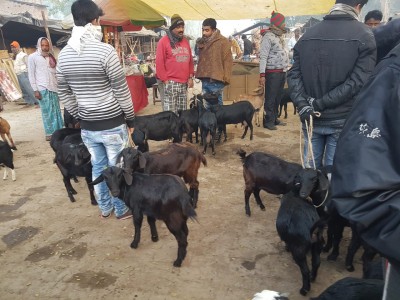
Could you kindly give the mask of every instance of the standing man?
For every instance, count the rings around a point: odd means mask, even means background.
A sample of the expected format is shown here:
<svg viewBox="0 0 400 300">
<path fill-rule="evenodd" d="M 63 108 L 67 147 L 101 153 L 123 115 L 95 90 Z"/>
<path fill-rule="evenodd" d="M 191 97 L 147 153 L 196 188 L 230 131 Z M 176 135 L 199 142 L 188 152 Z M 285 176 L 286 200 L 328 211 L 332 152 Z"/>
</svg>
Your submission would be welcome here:
<svg viewBox="0 0 400 300">
<path fill-rule="evenodd" d="M 297 28 L 294 30 L 294 36 L 289 39 L 288 44 L 289 55 L 290 63 L 293 64 L 293 49 L 295 45 L 300 38 L 301 29 Z"/>
<path fill-rule="evenodd" d="M 10 44 L 12 53 L 15 55 L 14 66 L 14 70 L 17 76 L 18 80 L 25 102 L 30 106 L 39 105 L 38 101 L 35 97 L 35 95 L 29 82 L 28 71 L 28 55 L 22 51 L 18 42 L 14 41 Z"/>
<path fill-rule="evenodd" d="M 187 110 L 187 87 L 192 88 L 193 86 L 194 67 L 191 48 L 189 42 L 184 36 L 184 21 L 179 15 L 175 14 L 171 18 L 171 25 L 166 35 L 158 41 L 156 56 L 156 63 L 157 77 L 164 82 L 164 91 L 165 95 L 163 103 L 163 111 L 172 111 L 177 114 L 179 110 Z"/>
<path fill-rule="evenodd" d="M 244 34 L 242 35 L 243 45 L 243 49 L 244 47 L 243 54 L 243 61 L 245 61 L 249 62 L 251 59 L 250 60 L 250 55 L 251 55 L 253 50 L 253 46 L 251 41 L 246 38 L 248 37 Z"/>
<path fill-rule="evenodd" d="M 196 77 L 202 80 L 202 93 L 219 93 L 218 100 L 219 105 L 223 105 L 223 97 L 222 93 L 224 86 L 229 84 L 231 75 L 233 62 L 231 50 L 231 44 L 228 39 L 221 35 L 220 31 L 216 27 L 217 23 L 215 19 L 211 18 L 203 20 L 202 29 L 202 37 L 197 43 L 199 50 L 199 61 L 196 73 Z"/>
<path fill-rule="evenodd" d="M 304 157 L 307 158 L 308 141 L 304 123 L 310 120 L 310 116 L 317 112 L 321 113 L 320 117 L 314 119 L 314 124 L 311 142 L 315 160 L 315 166 L 309 166 L 319 168 L 323 165 L 324 158 L 324 165 L 332 165 L 337 141 L 340 133 L 357 95 L 375 67 L 376 57 L 376 46 L 374 37 L 370 29 L 357 20 L 362 8 L 369 0 L 336 0 L 336 3 L 322 22 L 308 29 L 294 47 L 294 64 L 288 75 L 288 82 L 292 99 L 299 113 L 305 138 Z"/>
<path fill-rule="evenodd" d="M 99 24 L 99 17 L 103 15 L 103 11 L 91 0 L 77 0 L 70 6 L 75 25 L 70 39 L 59 55 L 59 61 L 57 72 L 60 99 L 70 113 L 80 121 L 82 139 L 91 154 L 92 170 L 92 176 L 93 180 L 101 175 L 104 169 L 110 166 L 115 166 L 118 154 L 128 145 L 128 132 L 133 134 L 134 118 L 134 113 L 132 100 L 118 56 L 114 48 L 110 45 L 102 42 L 102 30 Z M 132 217 L 132 213 L 122 200 L 111 196 L 105 181 L 94 186 L 102 219 L 110 217 L 113 209 L 117 219 L 126 219 Z"/>
<path fill-rule="evenodd" d="M 39 101 L 45 133 L 45 137 L 46 141 L 50 141 L 52 133 L 57 130 L 63 128 L 63 119 L 62 119 L 57 91 L 56 66 L 56 60 L 53 55 L 49 51 L 49 42 L 47 38 L 43 37 L 38 39 L 37 47 L 37 51 L 28 56 L 28 70 L 29 80 L 35 96 Z"/>
<path fill-rule="evenodd" d="M 265 85 L 265 91 L 264 114 L 263 127 L 271 130 L 275 130 L 277 129 L 276 125 L 287 125 L 284 123 L 279 121 L 277 116 L 280 101 L 286 78 L 286 70 L 288 67 L 288 56 L 285 50 L 284 34 L 286 33 L 285 22 L 285 17 L 279 13 L 272 12 L 272 15 L 270 21 L 270 28 L 267 30 L 262 39 L 260 49 L 260 75 L 259 84 L 263 86 Z"/>
</svg>

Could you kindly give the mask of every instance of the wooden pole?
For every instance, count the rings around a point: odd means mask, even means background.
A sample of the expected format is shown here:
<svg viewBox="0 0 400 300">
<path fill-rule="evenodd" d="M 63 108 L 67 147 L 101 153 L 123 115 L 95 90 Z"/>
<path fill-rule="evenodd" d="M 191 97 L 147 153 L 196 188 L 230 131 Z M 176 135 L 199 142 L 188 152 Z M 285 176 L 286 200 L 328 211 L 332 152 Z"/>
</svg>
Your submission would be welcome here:
<svg viewBox="0 0 400 300">
<path fill-rule="evenodd" d="M 41 11 L 43 22 L 44 22 L 44 26 L 47 38 L 49 42 L 50 50 L 51 53 L 54 54 L 53 47 L 50 34 L 47 23 L 47 19 L 46 19 L 44 11 L 43 10 Z"/>
</svg>

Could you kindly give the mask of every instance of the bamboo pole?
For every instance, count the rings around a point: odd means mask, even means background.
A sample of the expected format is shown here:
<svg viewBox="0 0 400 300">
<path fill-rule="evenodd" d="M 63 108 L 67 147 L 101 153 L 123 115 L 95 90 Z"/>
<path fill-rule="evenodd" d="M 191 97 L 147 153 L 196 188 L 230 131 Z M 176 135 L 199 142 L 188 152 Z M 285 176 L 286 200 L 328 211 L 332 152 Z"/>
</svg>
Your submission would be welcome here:
<svg viewBox="0 0 400 300">
<path fill-rule="evenodd" d="M 54 55 L 53 47 L 50 34 L 47 23 L 47 19 L 46 19 L 44 11 L 43 10 L 41 11 L 43 22 L 44 22 L 44 26 L 47 38 L 49 42 L 50 50 L 50 52 Z"/>
</svg>

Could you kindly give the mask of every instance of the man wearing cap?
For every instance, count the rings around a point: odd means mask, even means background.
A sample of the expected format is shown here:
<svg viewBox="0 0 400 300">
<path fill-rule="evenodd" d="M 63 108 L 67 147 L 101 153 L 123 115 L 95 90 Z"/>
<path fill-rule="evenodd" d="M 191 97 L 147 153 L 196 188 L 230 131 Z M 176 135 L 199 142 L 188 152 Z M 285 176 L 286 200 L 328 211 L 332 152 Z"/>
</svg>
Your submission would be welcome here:
<svg viewBox="0 0 400 300">
<path fill-rule="evenodd" d="M 193 86 L 194 67 L 191 48 L 189 42 L 184 36 L 184 21 L 179 15 L 174 14 L 171 19 L 171 26 L 167 31 L 167 35 L 160 39 L 157 46 L 156 59 L 156 66 L 157 78 L 161 80 L 164 84 L 165 97 L 163 103 L 163 111 L 172 111 L 177 114 L 179 110 L 187 110 L 187 87 L 192 88 Z"/>
<path fill-rule="evenodd" d="M 231 48 L 231 44 L 228 39 L 224 37 L 216 27 L 217 23 L 215 19 L 211 18 L 203 20 L 202 29 L 202 38 L 197 43 L 199 50 L 199 60 L 196 75 L 197 78 L 201 79 L 202 83 L 202 93 L 219 93 L 218 100 L 219 105 L 223 104 L 222 92 L 224 87 L 230 83 L 233 62 Z"/>
<path fill-rule="evenodd" d="M 20 44 L 16 41 L 14 41 L 10 44 L 12 53 L 15 55 L 14 66 L 14 70 L 17 76 L 20 87 L 25 101 L 29 106 L 38 105 L 38 102 L 33 91 L 29 81 L 28 72 L 28 55 L 20 49 Z"/>
<path fill-rule="evenodd" d="M 281 95 L 284 87 L 286 76 L 285 72 L 288 66 L 289 62 L 288 56 L 285 50 L 284 34 L 286 33 L 285 22 L 285 17 L 279 13 L 273 12 L 270 21 L 270 28 L 265 33 L 262 39 L 260 49 L 260 75 L 259 84 L 265 87 L 264 117 L 263 124 L 264 128 L 271 130 L 275 130 L 277 129 L 276 125 L 287 125 L 277 119 L 278 111 Z"/>
<path fill-rule="evenodd" d="M 376 61 L 376 44 L 372 31 L 358 20 L 362 8 L 369 0 L 336 0 L 336 3 L 322 21 L 307 30 L 294 47 L 294 64 L 288 74 L 288 83 L 292 99 L 299 113 L 300 119 L 303 124 L 303 130 L 305 138 L 305 148 L 304 158 L 308 157 L 308 142 L 305 121 L 310 121 L 310 116 L 314 116 L 311 144 L 315 161 L 305 162 L 311 167 L 319 168 L 325 165 L 332 165 L 337 142 L 348 115 L 360 90 L 374 69 Z"/>
</svg>

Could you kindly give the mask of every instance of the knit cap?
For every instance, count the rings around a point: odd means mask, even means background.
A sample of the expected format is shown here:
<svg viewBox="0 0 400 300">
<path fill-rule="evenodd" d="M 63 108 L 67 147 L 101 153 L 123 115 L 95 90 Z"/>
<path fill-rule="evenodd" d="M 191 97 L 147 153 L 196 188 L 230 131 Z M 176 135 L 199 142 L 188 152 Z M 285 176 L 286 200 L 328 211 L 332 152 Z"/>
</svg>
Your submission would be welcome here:
<svg viewBox="0 0 400 300">
<path fill-rule="evenodd" d="M 181 25 L 184 25 L 184 21 L 183 20 L 178 14 L 174 14 L 171 18 L 171 24 L 170 29 L 171 31 L 177 27 Z"/>
<path fill-rule="evenodd" d="M 270 23 L 270 24 L 280 28 L 283 29 L 285 28 L 285 16 L 280 13 L 275 12 L 273 11 L 271 16 Z"/>
</svg>

